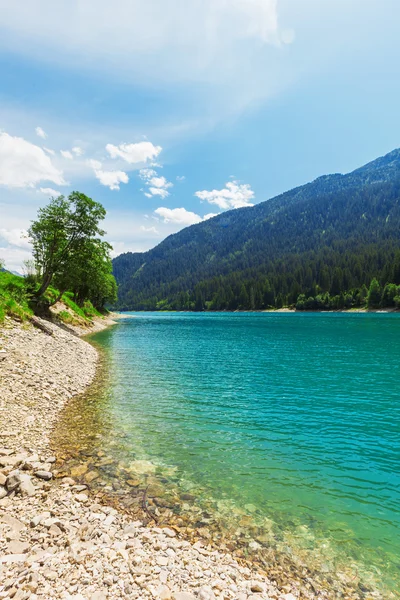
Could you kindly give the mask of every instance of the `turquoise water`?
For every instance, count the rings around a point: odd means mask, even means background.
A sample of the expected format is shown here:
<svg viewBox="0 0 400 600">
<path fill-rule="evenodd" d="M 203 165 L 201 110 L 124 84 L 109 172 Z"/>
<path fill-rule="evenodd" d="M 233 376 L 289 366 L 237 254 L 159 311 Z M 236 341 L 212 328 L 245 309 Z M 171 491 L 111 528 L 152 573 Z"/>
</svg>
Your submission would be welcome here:
<svg viewBox="0 0 400 600">
<path fill-rule="evenodd" d="M 175 476 L 184 488 L 214 501 L 216 508 L 227 515 L 248 515 L 274 533 L 274 539 L 294 552 L 318 553 L 326 571 L 335 570 L 341 558 L 357 572 L 366 571 L 366 580 L 383 581 L 393 589 L 399 589 L 400 561 L 400 314 L 201 313 L 133 313 L 135 318 L 122 320 L 115 328 L 98 334 L 95 339 L 108 350 L 112 376 L 109 409 L 113 422 L 126 433 L 123 453 L 176 469 Z"/>
</svg>

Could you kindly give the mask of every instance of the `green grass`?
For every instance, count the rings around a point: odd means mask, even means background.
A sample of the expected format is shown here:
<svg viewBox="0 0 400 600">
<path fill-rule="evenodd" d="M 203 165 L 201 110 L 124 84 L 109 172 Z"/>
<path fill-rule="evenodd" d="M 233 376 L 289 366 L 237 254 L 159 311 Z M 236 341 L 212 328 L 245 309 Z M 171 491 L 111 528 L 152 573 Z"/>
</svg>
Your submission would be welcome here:
<svg viewBox="0 0 400 600">
<path fill-rule="evenodd" d="M 101 317 L 101 319 L 104 315 L 99 312 L 88 299 L 84 304 L 82 308 L 83 311 L 87 317 L 87 318 L 91 319 L 95 317 Z"/>
<path fill-rule="evenodd" d="M 75 317 L 74 316 L 74 315 L 67 311 L 63 310 L 59 312 L 58 312 L 56 316 L 61 322 L 72 325 L 81 323 L 81 320 Z"/>
<path fill-rule="evenodd" d="M 62 302 L 69 308 L 78 316 L 87 321 L 87 317 L 84 312 L 72 299 L 72 294 L 68 292 L 64 294 L 62 298 Z"/>
<path fill-rule="evenodd" d="M 22 277 L 17 276 L 5 271 L 0 271 L 0 323 L 4 322 L 5 317 L 9 316 L 23 322 L 33 315 L 33 312 L 29 306 L 29 294 L 27 288 L 27 280 Z M 103 315 L 94 307 L 90 301 L 85 301 L 82 307 L 78 306 L 74 301 L 72 292 L 65 292 L 62 297 L 62 301 L 69 310 L 63 310 L 59 312 L 57 316 L 62 322 L 72 324 L 77 324 L 83 320 L 89 322 L 95 317 L 103 317 Z M 59 291 L 53 287 L 49 287 L 45 293 L 45 297 L 49 302 L 53 302 L 59 297 Z"/>
<path fill-rule="evenodd" d="M 90 320 L 96 317 L 101 317 L 103 316 L 93 305 L 89 300 L 85 301 L 82 307 L 78 306 L 74 301 L 72 292 L 65 292 L 62 297 L 62 302 L 76 314 L 82 318 L 86 320 Z"/>
<path fill-rule="evenodd" d="M 12 274 L 2 270 L 0 273 L 0 323 L 4 321 L 5 317 L 9 316 L 18 320 L 23 321 L 27 320 L 33 313 L 29 306 L 25 282 L 24 278 Z"/>
</svg>

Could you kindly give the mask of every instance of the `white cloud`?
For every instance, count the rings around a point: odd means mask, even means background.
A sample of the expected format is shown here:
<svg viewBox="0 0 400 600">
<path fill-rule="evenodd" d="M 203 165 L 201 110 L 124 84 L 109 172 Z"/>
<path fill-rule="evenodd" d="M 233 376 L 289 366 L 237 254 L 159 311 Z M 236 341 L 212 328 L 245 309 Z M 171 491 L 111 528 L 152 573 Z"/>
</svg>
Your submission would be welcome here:
<svg viewBox="0 0 400 600">
<path fill-rule="evenodd" d="M 146 142 L 133 143 L 129 144 L 124 143 L 117 146 L 110 144 L 106 144 L 106 149 L 112 158 L 121 158 L 129 164 L 137 164 L 144 163 L 157 157 L 160 153 L 162 149 L 161 146 L 155 146 L 150 142 L 146 141 Z"/>
<path fill-rule="evenodd" d="M 65 183 L 62 172 L 53 165 L 49 156 L 45 154 L 42 148 L 31 143 L 20 137 L 14 137 L 4 132 L 0 132 L 0 184 L 13 188 L 33 187 L 38 183 L 42 181 L 49 181 L 59 185 L 65 185 Z"/>
<path fill-rule="evenodd" d="M 177 181 L 181 182 L 185 180 L 186 179 L 185 176 L 177 176 L 176 179 Z"/>
<path fill-rule="evenodd" d="M 155 226 L 151 227 L 146 227 L 142 225 L 140 228 L 141 231 L 150 233 L 159 234 L 159 233 Z"/>
<path fill-rule="evenodd" d="M 173 187 L 173 184 L 167 180 L 164 176 L 158 176 L 157 172 L 152 169 L 146 168 L 140 170 L 139 175 L 146 183 L 149 187 L 147 191 L 143 193 L 146 197 L 150 198 L 154 196 L 158 196 L 163 199 L 167 198 L 170 194 L 168 191 L 169 188 Z"/>
<path fill-rule="evenodd" d="M 174 185 L 170 182 L 168 182 L 164 176 L 159 176 L 161 177 L 151 177 L 149 180 L 149 184 L 153 187 L 166 189 L 171 187 Z"/>
<path fill-rule="evenodd" d="M 62 194 L 58 191 L 51 188 L 43 188 L 41 187 L 39 191 L 49 197 L 57 197 L 61 195 Z"/>
<path fill-rule="evenodd" d="M 205 190 L 196 192 L 195 196 L 201 200 L 206 201 L 211 204 L 214 204 L 225 210 L 249 206 L 254 206 L 250 201 L 253 200 L 255 195 L 249 184 L 241 184 L 236 181 L 226 182 L 226 188 L 219 190 L 213 190 L 209 191 Z"/>
<path fill-rule="evenodd" d="M 72 153 L 68 150 L 61 150 L 60 152 L 63 157 L 72 161 L 73 157 Z"/>
<path fill-rule="evenodd" d="M 77 156 L 82 156 L 84 153 L 83 149 L 81 147 L 77 146 L 76 146 L 72 148 L 73 153 Z"/>
<path fill-rule="evenodd" d="M 6 246 L 4 247 L 0 246 L 0 258 L 4 259 L 5 261 L 6 268 L 13 271 L 22 272 L 22 266 L 24 261 L 32 258 L 31 252 L 29 250 L 16 247 L 12 246 Z"/>
<path fill-rule="evenodd" d="M 100 182 L 101 184 L 108 187 L 112 190 L 120 190 L 120 183 L 128 184 L 129 178 L 125 172 L 121 171 L 107 171 L 99 170 L 95 172 L 96 177 Z"/>
<path fill-rule="evenodd" d="M 171 209 L 164 207 L 159 207 L 154 212 L 163 219 L 166 223 L 170 222 L 178 224 L 185 226 L 192 225 L 201 222 L 202 218 L 198 215 L 192 212 L 188 211 L 184 208 L 179 208 Z"/>
<path fill-rule="evenodd" d="M 49 154 L 53 156 L 55 155 L 55 151 L 46 147 L 43 147 L 44 150 Z"/>
<path fill-rule="evenodd" d="M 149 168 L 144 168 L 139 171 L 139 176 L 145 181 L 149 181 L 152 177 L 156 177 L 157 176 L 157 172 L 153 169 Z"/>
<path fill-rule="evenodd" d="M 210 213 L 206 214 L 203 218 L 203 221 L 205 221 L 214 217 L 218 216 L 219 213 Z"/>
<path fill-rule="evenodd" d="M 98 170 L 102 168 L 102 164 L 100 161 L 93 159 L 91 159 L 87 161 L 87 164 L 95 170 Z"/>
<path fill-rule="evenodd" d="M 28 234 L 26 230 L 22 229 L 8 229 L 0 228 L 0 237 L 11 245 L 19 248 L 26 249 L 31 249 L 31 245 L 28 239 Z"/>
<path fill-rule="evenodd" d="M 24 6 L 24 19 L 21 19 L 18 3 L 12 3 L 2 15 L 2 27 L 15 48 L 42 55 L 44 49 L 52 48 L 47 57 L 49 61 L 73 63 L 93 68 L 112 71 L 126 77 L 127 73 L 137 82 L 138 76 L 158 82 L 163 77 L 167 80 L 192 80 L 203 81 L 214 77 L 218 72 L 223 75 L 222 64 L 228 66 L 243 53 L 245 41 L 257 50 L 260 46 L 269 44 L 277 46 L 294 38 L 285 33 L 283 41 L 278 21 L 278 0 L 192 0 L 188 2 L 157 0 L 117 0 L 112 4 L 105 0 L 84 3 L 77 8 L 75 4 L 67 0 L 58 0 L 56 9 L 49 0 L 36 0 Z"/>
<path fill-rule="evenodd" d="M 112 249 L 110 253 L 111 258 L 114 258 L 123 253 L 134 251 L 136 249 L 132 247 L 124 242 L 120 241 L 113 241 L 109 243 L 111 243 Z"/>
<path fill-rule="evenodd" d="M 125 172 L 121 171 L 106 171 L 102 169 L 102 163 L 96 160 L 89 160 L 88 163 L 93 169 L 96 177 L 100 182 L 103 185 L 110 188 L 112 190 L 120 190 L 120 183 L 125 183 L 126 185 L 129 181 L 129 177 Z"/>
<path fill-rule="evenodd" d="M 43 139 L 46 139 L 48 137 L 46 133 L 42 128 L 38 126 L 38 127 L 35 128 L 35 133 L 36 131 L 37 136 Z"/>
<path fill-rule="evenodd" d="M 170 194 L 169 193 L 166 189 L 151 187 L 150 186 L 149 191 L 149 192 L 145 194 L 148 197 L 158 196 L 162 198 L 163 199 L 167 198 Z"/>
</svg>

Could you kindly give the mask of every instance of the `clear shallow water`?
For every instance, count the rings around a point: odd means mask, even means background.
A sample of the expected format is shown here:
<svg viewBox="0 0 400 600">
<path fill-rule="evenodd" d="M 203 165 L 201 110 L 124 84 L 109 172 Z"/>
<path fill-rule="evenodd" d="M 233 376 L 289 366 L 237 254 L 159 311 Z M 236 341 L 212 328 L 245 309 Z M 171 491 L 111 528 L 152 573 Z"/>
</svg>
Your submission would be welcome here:
<svg viewBox="0 0 400 600">
<path fill-rule="evenodd" d="M 387 584 L 392 590 L 400 589 L 400 315 L 377 314 L 219 313 L 208 314 L 178 313 L 136 313 L 135 318 L 122 320 L 117 327 L 96 335 L 94 339 L 108 351 L 111 377 L 105 408 L 109 427 L 101 434 L 104 448 L 118 429 L 126 436 L 115 452 L 120 460 L 144 459 L 165 467 L 175 467 L 174 478 L 181 488 L 200 497 L 244 529 L 247 515 L 257 523 L 259 533 L 264 527 L 279 546 L 302 557 L 310 557 L 329 573 L 340 569 L 341 561 L 357 574 L 362 572 L 366 582 Z"/>
</svg>

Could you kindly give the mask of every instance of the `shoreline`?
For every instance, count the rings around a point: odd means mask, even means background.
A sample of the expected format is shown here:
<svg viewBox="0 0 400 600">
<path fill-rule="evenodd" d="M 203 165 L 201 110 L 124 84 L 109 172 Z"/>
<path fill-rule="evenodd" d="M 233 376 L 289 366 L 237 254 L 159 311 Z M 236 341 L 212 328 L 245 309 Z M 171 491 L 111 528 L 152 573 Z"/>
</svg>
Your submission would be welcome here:
<svg viewBox="0 0 400 600">
<path fill-rule="evenodd" d="M 79 481 L 70 477 L 59 477 L 55 457 L 51 452 L 50 437 L 61 412 L 69 400 L 85 392 L 94 380 L 99 362 L 99 355 L 95 347 L 79 336 L 91 334 L 115 324 L 115 320 L 124 316 L 112 315 L 89 330 L 73 327 L 66 328 L 44 321 L 53 332 L 51 336 L 28 325 L 18 324 L 7 318 L 0 332 L 0 414 L 2 426 L 0 433 L 0 598 L 14 598 L 18 600 L 48 598 L 83 600 L 158 598 L 162 600 L 212 600 L 219 598 L 238 600 L 295 600 L 300 597 L 296 582 L 291 585 L 289 573 L 286 589 L 280 592 L 275 584 L 256 570 L 242 565 L 230 554 L 214 548 L 207 549 L 200 543 L 192 544 L 167 527 L 146 527 L 142 521 L 132 519 L 112 506 L 99 503 Z"/>
<path fill-rule="evenodd" d="M 327 314 L 331 313 L 334 314 L 340 313 L 349 314 L 400 314 L 400 309 L 396 308 L 369 309 L 363 308 L 355 308 L 335 310 L 299 310 L 295 308 L 284 307 L 279 309 L 240 310 L 224 310 L 216 311 L 208 310 L 202 311 L 184 310 L 180 311 L 176 310 L 157 310 L 153 311 L 147 310 L 120 310 L 117 314 L 122 315 L 133 312 L 146 314 L 147 313 L 157 313 L 161 314 L 166 313 L 212 314 L 216 314 L 220 313 L 227 314 L 233 314 L 248 313 L 261 314 L 266 313 L 270 314 L 281 313 L 312 314 L 318 313 Z"/>
<path fill-rule="evenodd" d="M 334 570 L 326 570 L 330 560 L 323 546 L 305 547 L 295 546 L 296 528 L 288 529 L 284 538 L 278 528 L 261 530 L 250 514 L 231 504 L 230 515 L 234 515 L 233 529 L 231 519 L 221 512 L 217 498 L 207 494 L 206 503 L 197 489 L 187 487 L 179 488 L 173 481 L 173 467 L 150 462 L 147 457 L 134 454 L 126 459 L 113 452 L 112 448 L 124 441 L 125 436 L 115 424 L 109 428 L 107 401 L 97 402 L 99 386 L 103 387 L 108 378 L 106 372 L 96 387 L 68 405 L 57 433 L 53 440 L 59 458 L 58 465 L 64 476 L 77 475 L 81 484 L 88 483 L 92 493 L 99 503 L 110 505 L 133 519 L 142 521 L 145 525 L 158 527 L 165 526 L 175 531 L 180 538 L 189 542 L 193 545 L 200 544 L 209 551 L 229 552 L 241 565 L 249 567 L 252 572 L 267 576 L 274 581 L 282 594 L 292 593 L 295 598 L 315 598 L 332 599 L 340 597 L 350 600 L 387 600 L 399 597 L 386 589 L 382 592 L 380 582 L 376 581 L 371 570 L 365 570 L 366 563 L 357 563 L 357 558 L 338 556 L 338 560 L 334 559 Z M 74 422 L 78 415 L 86 432 L 81 434 L 76 427 L 68 428 L 68 423 Z M 146 498 L 147 514 L 143 507 L 143 498 Z M 62 434 L 66 429 L 72 434 L 66 437 Z M 110 370 L 105 362 L 103 373 Z M 111 444 L 106 443 L 111 431 Z M 96 430 L 96 437 L 90 434 Z M 179 502 L 180 508 L 174 511 Z M 243 530 L 239 533 L 238 526 Z"/>
</svg>

